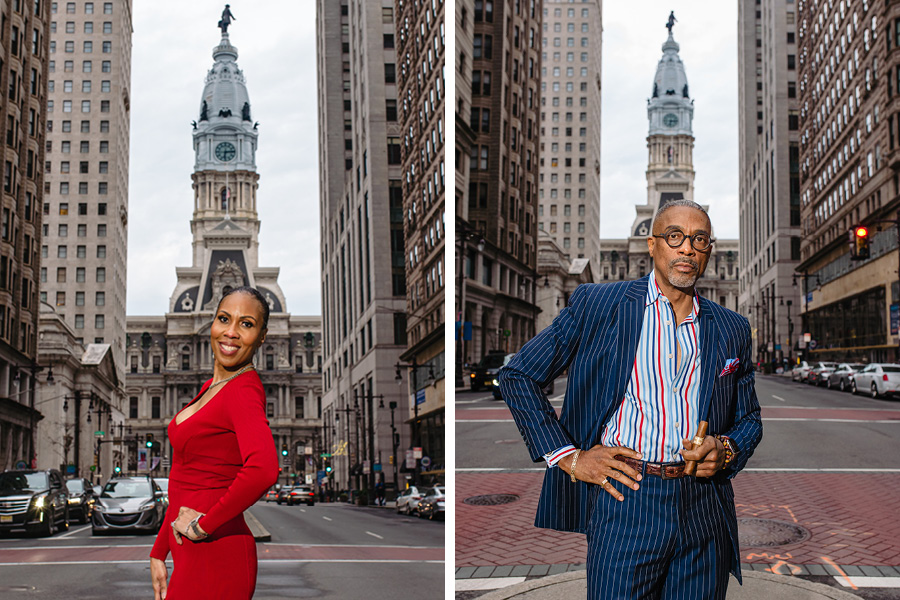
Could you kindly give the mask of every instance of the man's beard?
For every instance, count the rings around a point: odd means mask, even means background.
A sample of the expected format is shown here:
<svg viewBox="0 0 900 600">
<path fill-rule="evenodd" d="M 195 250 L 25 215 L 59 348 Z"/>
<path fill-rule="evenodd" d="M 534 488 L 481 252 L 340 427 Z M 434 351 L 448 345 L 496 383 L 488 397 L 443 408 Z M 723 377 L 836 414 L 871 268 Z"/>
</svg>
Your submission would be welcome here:
<svg viewBox="0 0 900 600">
<path fill-rule="evenodd" d="M 683 289 L 688 288 L 693 288 L 699 276 L 699 264 L 695 261 L 689 258 L 683 257 L 671 261 L 668 268 L 667 277 L 672 286 Z M 676 270 L 674 266 L 678 264 L 687 264 L 691 266 L 696 270 L 692 273 L 684 273 Z"/>
</svg>

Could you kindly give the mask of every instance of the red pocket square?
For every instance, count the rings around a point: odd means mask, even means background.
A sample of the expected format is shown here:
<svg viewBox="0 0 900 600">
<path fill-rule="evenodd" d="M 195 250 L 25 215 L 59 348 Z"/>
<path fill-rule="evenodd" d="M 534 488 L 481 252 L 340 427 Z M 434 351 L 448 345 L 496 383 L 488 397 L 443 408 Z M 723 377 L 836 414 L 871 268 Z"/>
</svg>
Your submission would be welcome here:
<svg viewBox="0 0 900 600">
<path fill-rule="evenodd" d="M 723 369 L 719 375 L 721 377 L 734 373 L 737 369 L 739 364 L 739 359 L 735 358 L 733 359 L 728 359 Z"/>
</svg>

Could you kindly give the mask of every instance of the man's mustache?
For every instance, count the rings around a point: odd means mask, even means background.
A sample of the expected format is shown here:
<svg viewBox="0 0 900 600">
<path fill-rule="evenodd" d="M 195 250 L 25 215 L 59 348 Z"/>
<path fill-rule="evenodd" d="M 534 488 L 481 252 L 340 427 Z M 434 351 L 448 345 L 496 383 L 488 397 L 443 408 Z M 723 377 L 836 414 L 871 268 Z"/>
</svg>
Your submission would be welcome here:
<svg viewBox="0 0 900 600">
<path fill-rule="evenodd" d="M 686 264 L 694 268 L 694 269 L 698 269 L 699 265 L 698 262 L 688 258 L 679 258 L 681 259 L 676 259 L 670 262 L 670 267 L 674 267 L 679 264 Z"/>
</svg>

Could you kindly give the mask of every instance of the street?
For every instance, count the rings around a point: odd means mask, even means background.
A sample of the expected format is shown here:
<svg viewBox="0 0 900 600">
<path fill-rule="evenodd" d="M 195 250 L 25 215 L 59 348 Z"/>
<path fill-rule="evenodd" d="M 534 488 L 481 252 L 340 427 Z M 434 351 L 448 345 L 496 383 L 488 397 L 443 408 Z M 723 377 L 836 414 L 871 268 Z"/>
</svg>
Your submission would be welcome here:
<svg viewBox="0 0 900 600">
<path fill-rule="evenodd" d="M 870 398 L 789 381 L 788 377 L 757 376 L 756 389 L 763 412 L 764 438 L 746 468 L 734 481 L 736 504 L 741 533 L 743 568 L 793 575 L 844 589 L 867 599 L 900 598 L 900 527 L 895 516 L 900 513 L 900 447 L 896 444 L 900 423 L 900 400 Z M 474 581 L 459 585 L 464 579 L 484 579 L 484 590 L 491 585 L 490 578 L 506 578 L 510 584 L 526 578 L 584 568 L 585 550 L 584 536 L 536 529 L 532 527 L 544 466 L 532 463 L 504 402 L 493 400 L 489 392 L 466 392 L 456 394 L 457 459 L 456 546 L 457 589 L 475 590 L 480 586 Z M 472 496 L 512 494 L 512 502 L 490 505 L 472 504 Z M 558 379 L 550 402 L 558 408 L 562 405 L 565 381 Z M 465 591 L 459 597 L 472 598 L 477 592 Z"/>
<path fill-rule="evenodd" d="M 444 589 L 444 523 L 399 515 L 391 508 L 363 508 L 342 504 L 317 504 L 311 507 L 259 502 L 249 510 L 272 535 L 271 542 L 258 543 L 259 573 L 255 597 L 260 600 L 287 598 L 367 598 L 377 589 L 380 597 L 398 597 L 408 592 L 411 586 L 426 597 L 441 597 Z M 142 535 L 91 537 L 90 526 L 73 525 L 68 532 L 49 538 L 10 537 L 0 538 L 0 600 L 27 598 L 82 599 L 153 598 L 148 556 L 154 537 Z"/>
</svg>

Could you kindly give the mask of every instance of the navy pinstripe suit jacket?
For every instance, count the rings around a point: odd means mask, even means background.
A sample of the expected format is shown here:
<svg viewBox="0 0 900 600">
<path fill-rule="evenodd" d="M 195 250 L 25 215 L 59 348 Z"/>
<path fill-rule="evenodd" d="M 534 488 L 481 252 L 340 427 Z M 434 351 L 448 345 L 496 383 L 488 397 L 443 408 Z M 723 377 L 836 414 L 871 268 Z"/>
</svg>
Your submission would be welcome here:
<svg viewBox="0 0 900 600">
<path fill-rule="evenodd" d="M 649 276 L 635 281 L 580 285 L 567 306 L 548 327 L 528 342 L 499 374 L 501 391 L 534 462 L 543 461 L 543 455 L 571 443 L 584 450 L 598 444 L 603 428 L 623 400 L 642 327 Z M 754 387 L 749 323 L 743 316 L 700 297 L 700 358 L 702 366 L 699 415 L 709 423 L 709 433 L 729 435 L 741 450 L 729 467 L 713 477 L 734 549 L 732 570 L 739 569 L 737 524 L 730 479 L 745 465 L 763 435 L 760 410 Z M 546 471 L 535 526 L 565 531 L 585 532 L 597 494 L 597 486 L 580 481 L 573 483 L 562 469 L 554 468 Z M 559 419 L 541 389 L 569 368 L 569 375 L 563 408 Z M 727 358 L 739 358 L 737 371 L 719 378 Z"/>
</svg>

